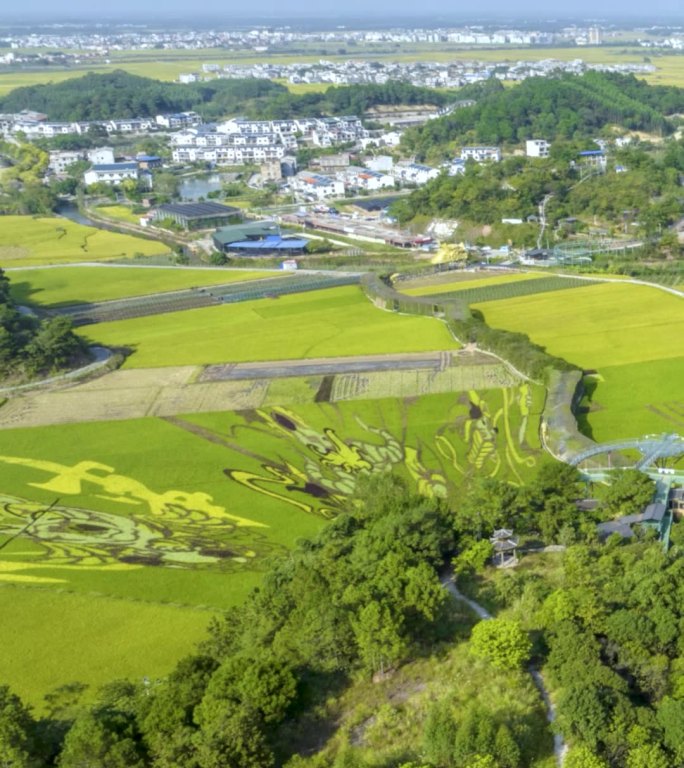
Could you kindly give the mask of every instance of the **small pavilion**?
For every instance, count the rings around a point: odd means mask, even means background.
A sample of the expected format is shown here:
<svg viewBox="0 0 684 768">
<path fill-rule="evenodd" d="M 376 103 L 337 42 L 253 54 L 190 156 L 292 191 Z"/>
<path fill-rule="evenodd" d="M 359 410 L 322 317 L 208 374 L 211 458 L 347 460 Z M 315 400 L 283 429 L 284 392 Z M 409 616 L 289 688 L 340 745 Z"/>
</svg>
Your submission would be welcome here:
<svg viewBox="0 0 684 768">
<path fill-rule="evenodd" d="M 490 539 L 494 551 L 493 560 L 495 566 L 499 568 L 511 567 L 516 565 L 518 561 L 517 554 L 517 548 L 519 543 L 518 538 L 513 535 L 513 531 L 508 529 L 499 529 L 494 531 L 493 535 Z"/>
</svg>

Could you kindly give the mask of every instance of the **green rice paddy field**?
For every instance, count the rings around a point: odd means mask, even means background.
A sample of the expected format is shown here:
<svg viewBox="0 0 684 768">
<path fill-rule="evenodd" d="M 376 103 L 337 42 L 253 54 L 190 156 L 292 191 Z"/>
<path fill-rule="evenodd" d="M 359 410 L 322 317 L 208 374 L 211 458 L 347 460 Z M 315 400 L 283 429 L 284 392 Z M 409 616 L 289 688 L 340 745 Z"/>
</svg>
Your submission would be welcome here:
<svg viewBox="0 0 684 768">
<path fill-rule="evenodd" d="M 80 682 L 89 686 L 84 695 L 91 700 L 96 687 L 125 676 L 139 680 L 146 676 L 153 680 L 168 673 L 179 659 L 204 637 L 211 614 L 203 610 L 135 602 L 53 590 L 0 586 L 0 610 L 7 619 L 3 629 L 3 650 L 0 672 L 2 680 L 40 708 L 43 695 L 69 683 Z"/>
<path fill-rule="evenodd" d="M 98 206 L 95 210 L 96 213 L 118 220 L 138 225 L 140 221 L 140 215 L 133 213 L 130 206 L 122 205 L 110 205 L 106 206 Z"/>
<path fill-rule="evenodd" d="M 107 346 L 126 347 L 133 349 L 123 366 L 136 368 L 182 365 L 408 352 L 454 349 L 459 347 L 444 324 L 432 318 L 399 315 L 379 310 L 371 304 L 359 288 L 351 286 L 208 308 L 98 324 L 82 329 L 91 341 Z"/>
<path fill-rule="evenodd" d="M 177 418 L 95 423 L 0 431 L 0 546 L 0 602 L 6 627 L 0 659 L 0 677 L 29 702 L 41 707 L 41 695 L 74 680 L 94 686 L 104 681 L 125 676 L 154 678 L 167 673 L 179 656 L 191 650 L 213 614 L 240 601 L 257 582 L 268 558 L 291 548 L 297 539 L 312 535 L 336 513 L 361 473 L 396 470 L 425 494 L 449 495 L 475 474 L 500 477 L 519 483 L 534 472 L 540 457 L 538 421 L 544 398 L 541 389 L 522 384 L 507 388 L 409 398 L 264 408 L 245 412 L 202 414 Z M 30 514 L 36 522 L 21 534 Z"/>
<path fill-rule="evenodd" d="M 266 271 L 259 271 L 173 267 L 129 267 L 100 265 L 102 266 L 67 266 L 56 268 L 11 269 L 7 272 L 11 282 L 12 295 L 17 302 L 47 306 L 56 306 L 87 302 L 96 302 L 177 290 L 198 286 L 207 286 L 272 277 L 277 273 Z"/>
<path fill-rule="evenodd" d="M 684 431 L 684 388 L 681 381 L 684 368 L 684 299 L 655 288 L 621 283 L 602 284 L 570 290 L 495 301 L 476 305 L 490 325 L 525 333 L 550 352 L 594 373 L 587 380 L 590 389 L 583 405 L 590 410 L 583 418 L 583 428 L 598 442 L 664 431 Z"/>
<path fill-rule="evenodd" d="M 0 267 L 32 266 L 73 262 L 98 261 L 131 258 L 138 254 L 146 256 L 166 254 L 170 249 L 162 243 L 81 225 L 64 218 L 51 217 L 3 216 L 0 225 Z"/>
</svg>

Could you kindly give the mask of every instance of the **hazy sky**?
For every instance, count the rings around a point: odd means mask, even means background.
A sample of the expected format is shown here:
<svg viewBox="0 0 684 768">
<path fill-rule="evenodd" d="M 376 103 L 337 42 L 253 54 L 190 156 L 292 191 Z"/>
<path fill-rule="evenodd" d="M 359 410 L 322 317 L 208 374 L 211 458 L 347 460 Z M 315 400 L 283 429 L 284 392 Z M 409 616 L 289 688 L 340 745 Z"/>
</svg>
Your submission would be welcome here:
<svg viewBox="0 0 684 768">
<path fill-rule="evenodd" d="M 478 15 L 533 18 L 537 13 L 542 18 L 589 16 L 595 18 L 599 16 L 641 18 L 667 17 L 684 19 L 684 2 L 680 0 L 650 0 L 646 3 L 629 0 L 574 0 L 570 3 L 550 2 L 546 0 L 476 0 L 469 2 L 462 0 L 333 0 L 205 0 L 189 5 L 186 0 L 153 0 L 142 3 L 138 0 L 117 0 L 110 2 L 87 0 L 0 0 L 0 19 L 28 14 L 52 20 L 62 17 L 86 16 L 90 18 L 131 16 L 152 18 L 214 16 L 218 18 L 267 16 L 282 18 L 289 15 L 319 17 L 384 16 L 389 27 L 400 16 L 416 17 L 428 14 L 434 14 L 455 19 Z"/>
</svg>

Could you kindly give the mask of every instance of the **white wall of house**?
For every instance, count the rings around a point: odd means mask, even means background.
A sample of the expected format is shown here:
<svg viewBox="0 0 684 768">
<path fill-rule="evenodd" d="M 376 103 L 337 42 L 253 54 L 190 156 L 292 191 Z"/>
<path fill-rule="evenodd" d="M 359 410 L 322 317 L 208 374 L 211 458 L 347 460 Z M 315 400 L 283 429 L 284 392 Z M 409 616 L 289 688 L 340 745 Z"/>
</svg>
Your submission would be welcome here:
<svg viewBox="0 0 684 768">
<path fill-rule="evenodd" d="M 550 145 L 548 141 L 541 139 L 526 140 L 526 153 L 527 157 L 538 158 L 545 158 L 549 156 Z"/>
</svg>

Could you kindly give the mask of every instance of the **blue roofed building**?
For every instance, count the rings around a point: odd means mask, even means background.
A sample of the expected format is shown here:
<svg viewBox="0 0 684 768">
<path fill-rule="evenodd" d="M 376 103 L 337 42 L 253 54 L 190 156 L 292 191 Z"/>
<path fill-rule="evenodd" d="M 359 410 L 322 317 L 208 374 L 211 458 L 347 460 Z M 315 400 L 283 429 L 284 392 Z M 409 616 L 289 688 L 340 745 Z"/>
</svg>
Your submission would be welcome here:
<svg viewBox="0 0 684 768">
<path fill-rule="evenodd" d="M 139 168 L 146 170 L 148 170 L 162 167 L 163 162 L 160 156 L 146 154 L 144 153 L 140 153 L 136 155 L 135 160 L 138 164 Z"/>
<path fill-rule="evenodd" d="M 216 249 L 223 253 L 228 254 L 252 256 L 269 255 L 302 255 L 305 251 L 309 240 L 299 237 L 294 233 L 283 232 L 277 222 L 269 221 L 260 221 L 241 224 L 225 227 L 215 232 L 212 238 Z"/>
<path fill-rule="evenodd" d="M 606 169 L 607 163 L 607 155 L 603 149 L 597 149 L 595 150 L 585 150 L 579 152 L 579 157 L 582 164 L 596 168 L 602 171 Z"/>
</svg>

